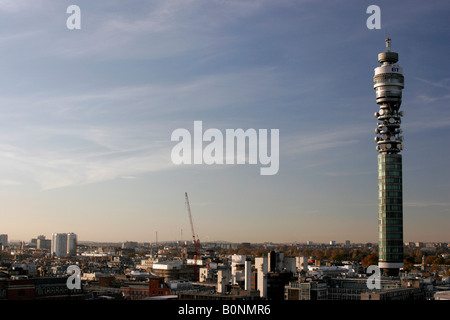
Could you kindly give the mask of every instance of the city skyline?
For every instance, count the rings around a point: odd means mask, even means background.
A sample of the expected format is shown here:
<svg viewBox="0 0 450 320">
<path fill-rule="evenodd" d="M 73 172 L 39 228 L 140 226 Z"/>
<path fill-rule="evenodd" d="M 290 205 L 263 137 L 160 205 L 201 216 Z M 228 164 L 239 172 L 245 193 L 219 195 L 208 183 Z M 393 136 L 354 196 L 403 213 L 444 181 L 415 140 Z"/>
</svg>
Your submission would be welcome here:
<svg viewBox="0 0 450 320">
<path fill-rule="evenodd" d="M 76 1 L 81 10 L 81 30 L 69 30 L 66 26 L 68 3 L 48 5 L 49 1 L 5 1 L 0 5 L 2 56 L 0 83 L 0 232 L 13 240 L 28 240 L 42 234 L 48 237 L 57 232 L 75 232 L 79 241 L 123 242 L 128 241 L 153 242 L 157 231 L 159 241 L 192 239 L 183 193 L 188 192 L 196 231 L 201 241 L 264 242 L 377 242 L 377 164 L 373 130 L 376 120 L 372 115 L 378 110 L 372 81 L 378 53 L 384 51 L 386 35 L 393 39 L 392 50 L 399 53 L 405 74 L 402 109 L 405 113 L 402 124 L 405 137 L 403 156 L 404 241 L 449 242 L 450 204 L 449 140 L 450 136 L 450 79 L 447 72 L 449 47 L 448 35 L 450 3 L 438 0 L 431 5 L 419 1 L 375 2 L 289 1 L 136 1 L 130 6 L 117 1 L 100 2 Z M 193 131 L 194 121 L 202 121 L 204 129 L 279 129 L 279 171 L 273 176 L 260 176 L 260 165 L 176 165 L 171 162 L 172 132 L 180 127 Z M 373 3 L 381 8 L 381 29 L 368 29 L 366 8 Z"/>
</svg>

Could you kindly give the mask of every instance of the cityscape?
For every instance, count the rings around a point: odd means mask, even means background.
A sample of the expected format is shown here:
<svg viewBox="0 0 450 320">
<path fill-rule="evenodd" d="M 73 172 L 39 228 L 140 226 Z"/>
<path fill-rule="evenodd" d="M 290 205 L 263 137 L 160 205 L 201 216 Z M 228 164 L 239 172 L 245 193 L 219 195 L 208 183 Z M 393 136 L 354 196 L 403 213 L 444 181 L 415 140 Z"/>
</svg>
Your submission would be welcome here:
<svg viewBox="0 0 450 320">
<path fill-rule="evenodd" d="M 377 264 L 378 246 L 372 243 L 354 243 L 349 240 L 342 244 L 332 240 L 327 243 L 314 243 L 310 241 L 302 243 L 202 243 L 197 247 L 192 240 L 157 243 L 140 243 L 133 241 L 117 243 L 78 242 L 76 233 L 55 233 L 50 240 L 41 235 L 28 242 L 8 243 L 6 234 L 1 234 L 2 249 L 1 262 L 0 300 L 27 300 L 200 300 L 244 302 L 298 300 L 448 300 L 450 292 L 450 249 L 447 243 L 405 243 L 405 254 L 404 265 L 398 277 L 380 275 L 378 289 L 371 285 L 371 274 L 366 272 L 369 267 Z M 68 289 L 69 265 L 79 267 L 80 287 Z"/>
<path fill-rule="evenodd" d="M 59 4 L 49 11 L 25 2 L 7 2 L 0 12 L 11 33 L 0 38 L 6 44 L 4 74 L 12 75 L 0 85 L 0 219 L 0 302 L 28 301 L 98 301 L 114 303 L 174 303 L 177 316 L 217 316 L 242 315 L 272 316 L 293 301 L 304 303 L 383 301 L 450 301 L 449 163 L 450 120 L 448 62 L 447 16 L 450 6 L 440 2 L 435 9 L 414 0 L 414 5 L 381 1 L 377 4 L 340 5 L 328 3 L 281 1 L 185 1 L 157 0 L 126 6 L 115 0 L 108 4 L 79 1 L 72 5 Z M 32 31 L 8 16 L 27 17 L 40 27 Z M 33 8 L 49 19 L 43 22 L 28 14 Z M 428 30 L 414 24 L 418 20 L 430 23 Z M 209 307 L 211 302 L 221 303 L 222 309 Z"/>
</svg>

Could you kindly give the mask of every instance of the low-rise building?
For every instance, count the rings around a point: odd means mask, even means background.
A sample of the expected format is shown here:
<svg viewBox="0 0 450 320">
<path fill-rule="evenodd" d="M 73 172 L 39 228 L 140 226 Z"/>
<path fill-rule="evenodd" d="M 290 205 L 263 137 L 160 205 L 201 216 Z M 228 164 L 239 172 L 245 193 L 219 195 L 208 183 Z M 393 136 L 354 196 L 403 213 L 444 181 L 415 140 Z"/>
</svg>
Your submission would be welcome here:
<svg viewBox="0 0 450 320">
<path fill-rule="evenodd" d="M 406 288 L 408 287 L 401 287 L 403 288 L 381 290 L 371 291 L 361 293 L 361 300 L 424 300 L 424 292 L 420 288 L 414 287 Z"/>
<path fill-rule="evenodd" d="M 79 289 L 75 288 L 70 290 L 67 286 L 67 277 L 36 277 L 38 278 L 20 279 L 17 280 L 13 279 L 8 279 L 0 281 L 0 300 L 77 300 L 84 299 L 85 295 L 82 288 Z"/>
<path fill-rule="evenodd" d="M 138 282 L 126 282 L 120 289 L 124 299 L 129 300 L 141 300 L 152 297 L 161 296 L 167 296 L 171 295 L 171 290 L 165 284 L 163 278 L 159 277 L 149 277 L 148 281 Z"/>
<path fill-rule="evenodd" d="M 302 281 L 304 282 L 296 281 L 291 281 L 285 288 L 285 300 L 326 300 L 328 291 L 327 285 L 324 281 L 318 280 L 313 280 L 309 281 Z"/>
</svg>

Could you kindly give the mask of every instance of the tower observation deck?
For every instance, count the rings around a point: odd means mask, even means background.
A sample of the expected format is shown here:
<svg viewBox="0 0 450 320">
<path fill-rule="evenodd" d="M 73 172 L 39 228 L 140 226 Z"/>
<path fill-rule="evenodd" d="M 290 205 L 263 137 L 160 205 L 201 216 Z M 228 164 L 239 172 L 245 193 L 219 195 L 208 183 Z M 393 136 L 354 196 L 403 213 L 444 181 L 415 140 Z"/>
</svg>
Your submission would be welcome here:
<svg viewBox="0 0 450 320">
<path fill-rule="evenodd" d="M 386 38 L 386 51 L 378 54 L 378 61 L 381 65 L 375 69 L 373 81 L 376 94 L 376 100 L 380 110 L 373 115 L 378 119 L 375 131 L 378 155 L 378 221 L 379 243 L 379 268 L 382 269 L 384 275 L 395 276 L 399 274 L 399 269 L 403 267 L 403 207 L 402 184 L 402 157 L 400 153 L 403 149 L 403 139 L 401 135 L 402 131 L 400 127 L 403 111 L 399 111 L 402 100 L 402 91 L 404 87 L 403 69 L 397 63 L 399 54 L 391 51 L 391 39 Z"/>
</svg>

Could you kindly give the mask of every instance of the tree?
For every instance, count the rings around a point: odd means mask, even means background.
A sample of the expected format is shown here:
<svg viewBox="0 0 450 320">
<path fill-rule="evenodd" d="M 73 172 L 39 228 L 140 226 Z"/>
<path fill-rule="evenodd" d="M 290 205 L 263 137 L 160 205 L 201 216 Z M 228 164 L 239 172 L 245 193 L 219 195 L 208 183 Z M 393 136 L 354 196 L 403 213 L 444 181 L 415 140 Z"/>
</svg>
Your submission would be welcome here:
<svg viewBox="0 0 450 320">
<path fill-rule="evenodd" d="M 252 252 L 251 251 L 249 248 L 241 247 L 236 251 L 236 254 L 241 255 L 248 255 Z"/>
<path fill-rule="evenodd" d="M 302 251 L 302 256 L 309 257 L 311 256 L 311 250 L 305 249 Z"/>
<path fill-rule="evenodd" d="M 432 264 L 435 258 L 435 256 L 426 256 L 425 261 L 426 264 Z"/>
<path fill-rule="evenodd" d="M 264 249 L 257 249 L 256 251 L 255 249 L 254 255 L 257 257 L 263 257 L 267 255 L 268 251 Z"/>
<path fill-rule="evenodd" d="M 316 259 L 320 260 L 324 258 L 324 255 L 322 251 L 320 250 L 314 250 L 312 253 L 312 254 Z"/>
<path fill-rule="evenodd" d="M 340 262 L 344 260 L 345 258 L 345 251 L 341 249 L 340 250 L 336 249 L 334 249 L 331 254 L 331 258 L 333 261 Z"/>
<path fill-rule="evenodd" d="M 414 257 L 412 256 L 410 256 L 404 259 L 404 270 L 405 270 L 409 271 L 413 269 L 414 263 Z"/>
<path fill-rule="evenodd" d="M 365 267 L 367 268 L 368 267 L 371 265 L 376 265 L 378 261 L 378 257 L 372 254 L 368 254 L 361 260 L 361 264 Z"/>
<path fill-rule="evenodd" d="M 351 255 L 352 260 L 359 260 L 360 256 L 360 251 L 358 249 L 354 249 L 352 252 L 352 257 Z"/>
<path fill-rule="evenodd" d="M 437 256 L 433 261 L 432 263 L 435 265 L 443 265 L 445 263 L 445 259 L 441 256 Z"/>
</svg>

